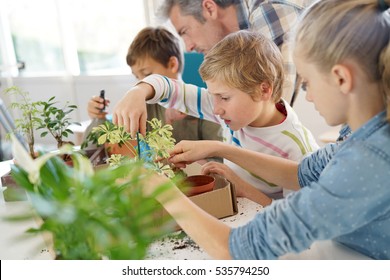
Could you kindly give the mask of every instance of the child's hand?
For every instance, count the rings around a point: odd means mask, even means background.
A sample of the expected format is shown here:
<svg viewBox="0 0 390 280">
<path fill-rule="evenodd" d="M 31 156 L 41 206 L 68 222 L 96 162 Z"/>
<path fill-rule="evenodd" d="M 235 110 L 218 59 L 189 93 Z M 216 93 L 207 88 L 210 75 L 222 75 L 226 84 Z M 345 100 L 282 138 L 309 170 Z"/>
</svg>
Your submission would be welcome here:
<svg viewBox="0 0 390 280">
<path fill-rule="evenodd" d="M 103 105 L 104 99 L 99 97 L 100 96 L 94 96 L 89 100 L 87 109 L 89 117 L 92 119 L 94 118 L 103 119 L 104 119 L 107 113 L 106 111 L 102 111 L 104 107 L 109 105 L 110 101 L 106 99 L 104 104 Z"/>
<path fill-rule="evenodd" d="M 146 133 L 146 126 L 147 116 L 146 101 L 154 96 L 154 91 L 153 87 L 148 84 L 144 83 L 140 83 L 128 91 L 124 96 L 117 104 L 113 112 L 113 123 L 125 127 L 123 128 L 133 136 L 131 137 L 136 137 L 136 133 L 139 132 L 143 135 L 147 134 Z"/>
<path fill-rule="evenodd" d="M 250 184 L 237 175 L 233 170 L 226 165 L 218 162 L 214 162 L 210 161 L 203 165 L 201 170 L 202 174 L 217 174 L 222 176 L 232 183 L 234 186 L 237 197 L 244 197 L 249 199 L 263 206 L 264 207 L 272 203 L 272 199 Z"/>
<path fill-rule="evenodd" d="M 215 148 L 219 141 L 204 140 L 198 141 L 192 141 L 185 140 L 178 142 L 174 147 L 172 151 L 170 151 L 170 156 L 169 161 L 175 165 L 176 167 L 183 168 L 188 164 L 192 163 L 196 161 L 208 158 L 213 156 L 213 152 Z"/>
<path fill-rule="evenodd" d="M 206 163 L 202 166 L 201 172 L 206 175 L 213 174 L 217 174 L 222 176 L 228 180 L 236 186 L 237 196 L 241 196 L 239 192 L 239 187 L 241 184 L 242 179 L 226 165 L 222 163 L 211 161 Z"/>
</svg>

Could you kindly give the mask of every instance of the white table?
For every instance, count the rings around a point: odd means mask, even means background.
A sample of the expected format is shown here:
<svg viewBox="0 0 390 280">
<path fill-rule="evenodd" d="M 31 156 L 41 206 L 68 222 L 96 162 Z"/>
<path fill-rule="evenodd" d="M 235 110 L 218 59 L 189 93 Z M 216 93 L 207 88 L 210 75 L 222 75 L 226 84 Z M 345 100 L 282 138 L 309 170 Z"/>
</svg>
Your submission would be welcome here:
<svg viewBox="0 0 390 280">
<path fill-rule="evenodd" d="M 177 232 L 170 237 L 165 238 L 152 244 L 149 251 L 148 259 L 173 260 L 183 260 L 187 259 L 198 260 L 208 260 L 212 258 L 191 240 L 188 236 L 181 232 Z M 319 260 L 323 259 L 334 260 L 354 260 L 358 259 L 363 260 L 368 260 L 371 259 L 338 243 L 331 241 L 319 241 L 312 244 L 311 248 L 298 254 L 290 253 L 279 258 L 283 260 Z M 245 198 L 238 198 L 238 214 L 222 219 L 223 222 L 233 227 L 237 227 L 245 224 L 251 220 L 257 213 L 262 211 L 263 207 Z M 178 239 L 176 236 L 182 237 Z"/>
<path fill-rule="evenodd" d="M 182 231 L 172 234 L 172 237 L 167 237 L 152 244 L 149 251 L 148 259 L 175 259 L 179 260 L 188 259 L 202 260 L 203 259 L 210 259 L 210 256 L 206 253 L 187 236 Z M 263 207 L 245 198 L 238 198 L 238 213 L 233 216 L 221 219 L 225 223 L 233 227 L 237 227 L 245 224 L 251 220 L 258 212 L 262 211 Z M 177 236 L 182 237 L 184 238 L 177 238 Z"/>
<path fill-rule="evenodd" d="M 18 260 L 29 259 L 54 259 L 54 254 L 48 236 L 40 235 L 29 235 L 25 233 L 27 229 L 38 226 L 39 220 L 34 218 L 21 222 L 9 222 L 2 218 L 7 216 L 22 213 L 31 206 L 30 201 L 4 202 L 3 192 L 4 188 L 0 187 L 0 259 L 14 259 Z M 149 250 L 147 259 L 175 259 L 182 260 L 186 259 L 201 260 L 210 259 L 210 256 L 201 249 L 188 237 L 184 236 L 183 238 L 166 237 L 153 243 Z M 298 254 L 287 254 L 280 259 L 370 259 L 339 244 L 329 241 L 322 241 L 313 243 L 310 249 L 304 251 Z M 237 227 L 243 225 L 249 221 L 259 212 L 263 209 L 261 206 L 245 198 L 238 198 L 238 212 L 236 215 L 222 219 L 223 222 L 233 227 Z M 0 162 L 0 176 L 7 173 L 10 169 L 10 161 L 5 162 Z"/>
</svg>

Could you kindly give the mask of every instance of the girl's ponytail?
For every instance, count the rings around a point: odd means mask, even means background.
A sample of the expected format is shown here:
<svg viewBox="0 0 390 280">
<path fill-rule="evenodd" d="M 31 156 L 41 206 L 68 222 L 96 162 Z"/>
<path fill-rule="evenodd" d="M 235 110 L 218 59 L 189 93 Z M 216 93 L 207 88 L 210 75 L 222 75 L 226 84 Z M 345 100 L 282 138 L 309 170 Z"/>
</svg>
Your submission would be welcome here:
<svg viewBox="0 0 390 280">
<path fill-rule="evenodd" d="M 384 95 L 386 101 L 387 107 L 387 118 L 390 123 L 390 40 L 388 44 L 384 49 L 383 49 L 379 59 L 379 72 L 381 76 L 382 83 Z"/>
<path fill-rule="evenodd" d="M 383 87 L 384 97 L 386 101 L 387 107 L 387 119 L 390 123 L 390 39 L 388 43 L 383 49 L 380 55 L 379 60 L 379 73 L 381 77 Z M 385 24 L 387 22 L 389 31 L 390 33 L 390 10 L 389 12 L 390 4 L 390 0 L 378 0 L 378 8 L 383 14 Z"/>
</svg>

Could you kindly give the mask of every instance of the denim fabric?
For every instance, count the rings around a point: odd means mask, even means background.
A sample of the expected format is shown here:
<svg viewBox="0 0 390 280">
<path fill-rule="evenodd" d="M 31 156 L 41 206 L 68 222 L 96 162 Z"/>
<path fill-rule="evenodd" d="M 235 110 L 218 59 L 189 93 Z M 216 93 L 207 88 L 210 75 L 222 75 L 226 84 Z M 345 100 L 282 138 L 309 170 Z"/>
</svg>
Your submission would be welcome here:
<svg viewBox="0 0 390 280">
<path fill-rule="evenodd" d="M 341 129 L 336 143 L 331 143 L 318 150 L 311 155 L 312 156 L 301 161 L 300 166 L 298 177 L 301 188 L 313 181 L 317 181 L 323 170 L 332 158 L 341 145 L 351 134 L 351 130 L 348 125 L 344 125 Z M 310 170 L 310 172 L 305 172 L 306 170 Z"/>
<path fill-rule="evenodd" d="M 339 144 L 328 145 L 323 149 L 304 159 L 299 166 L 298 176 L 301 186 L 305 186 L 299 191 L 291 194 L 283 200 L 275 201 L 248 224 L 240 228 L 232 229 L 229 239 L 230 253 L 235 259 L 273 259 L 290 252 L 299 252 L 309 247 L 314 241 L 332 239 L 374 259 L 390 259 L 390 125 L 385 119 L 386 115 L 383 111 L 356 131 L 344 141 Z"/>
<path fill-rule="evenodd" d="M 339 133 L 339 137 L 337 138 L 336 142 L 339 143 L 347 139 L 352 133 L 352 132 L 349 126 L 345 124 L 341 129 Z"/>
</svg>

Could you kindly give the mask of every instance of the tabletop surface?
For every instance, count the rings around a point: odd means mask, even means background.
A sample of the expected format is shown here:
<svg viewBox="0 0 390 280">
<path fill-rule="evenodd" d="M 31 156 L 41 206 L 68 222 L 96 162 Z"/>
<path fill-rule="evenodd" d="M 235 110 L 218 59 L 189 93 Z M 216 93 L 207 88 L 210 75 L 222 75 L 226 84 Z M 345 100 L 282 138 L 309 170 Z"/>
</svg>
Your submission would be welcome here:
<svg viewBox="0 0 390 280">
<path fill-rule="evenodd" d="M 32 235 L 25 233 L 26 230 L 37 226 L 40 222 L 38 218 L 33 218 L 20 222 L 11 222 L 3 219 L 8 217 L 29 211 L 31 205 L 28 200 L 24 201 L 6 202 L 3 195 L 5 188 L 0 187 L 0 259 L 4 260 L 7 259 L 19 260 L 28 259 L 53 259 L 54 255 L 49 237 L 41 234 L 36 235 Z M 188 259 L 199 260 L 204 260 L 211 259 L 209 255 L 205 252 L 183 232 L 179 231 L 166 237 L 156 241 L 151 245 L 148 252 L 147 259 L 182 260 Z M 339 244 L 332 241 L 314 242 L 310 248 L 298 254 L 287 254 L 279 259 L 349 259 L 369 259 L 369 258 Z M 263 210 L 262 206 L 247 199 L 243 198 L 237 198 L 238 210 L 238 214 L 220 220 L 234 228 L 245 224 L 251 220 L 255 215 Z M 10 169 L 11 160 L 5 162 L 0 162 L 0 176 L 6 174 Z"/>
</svg>

